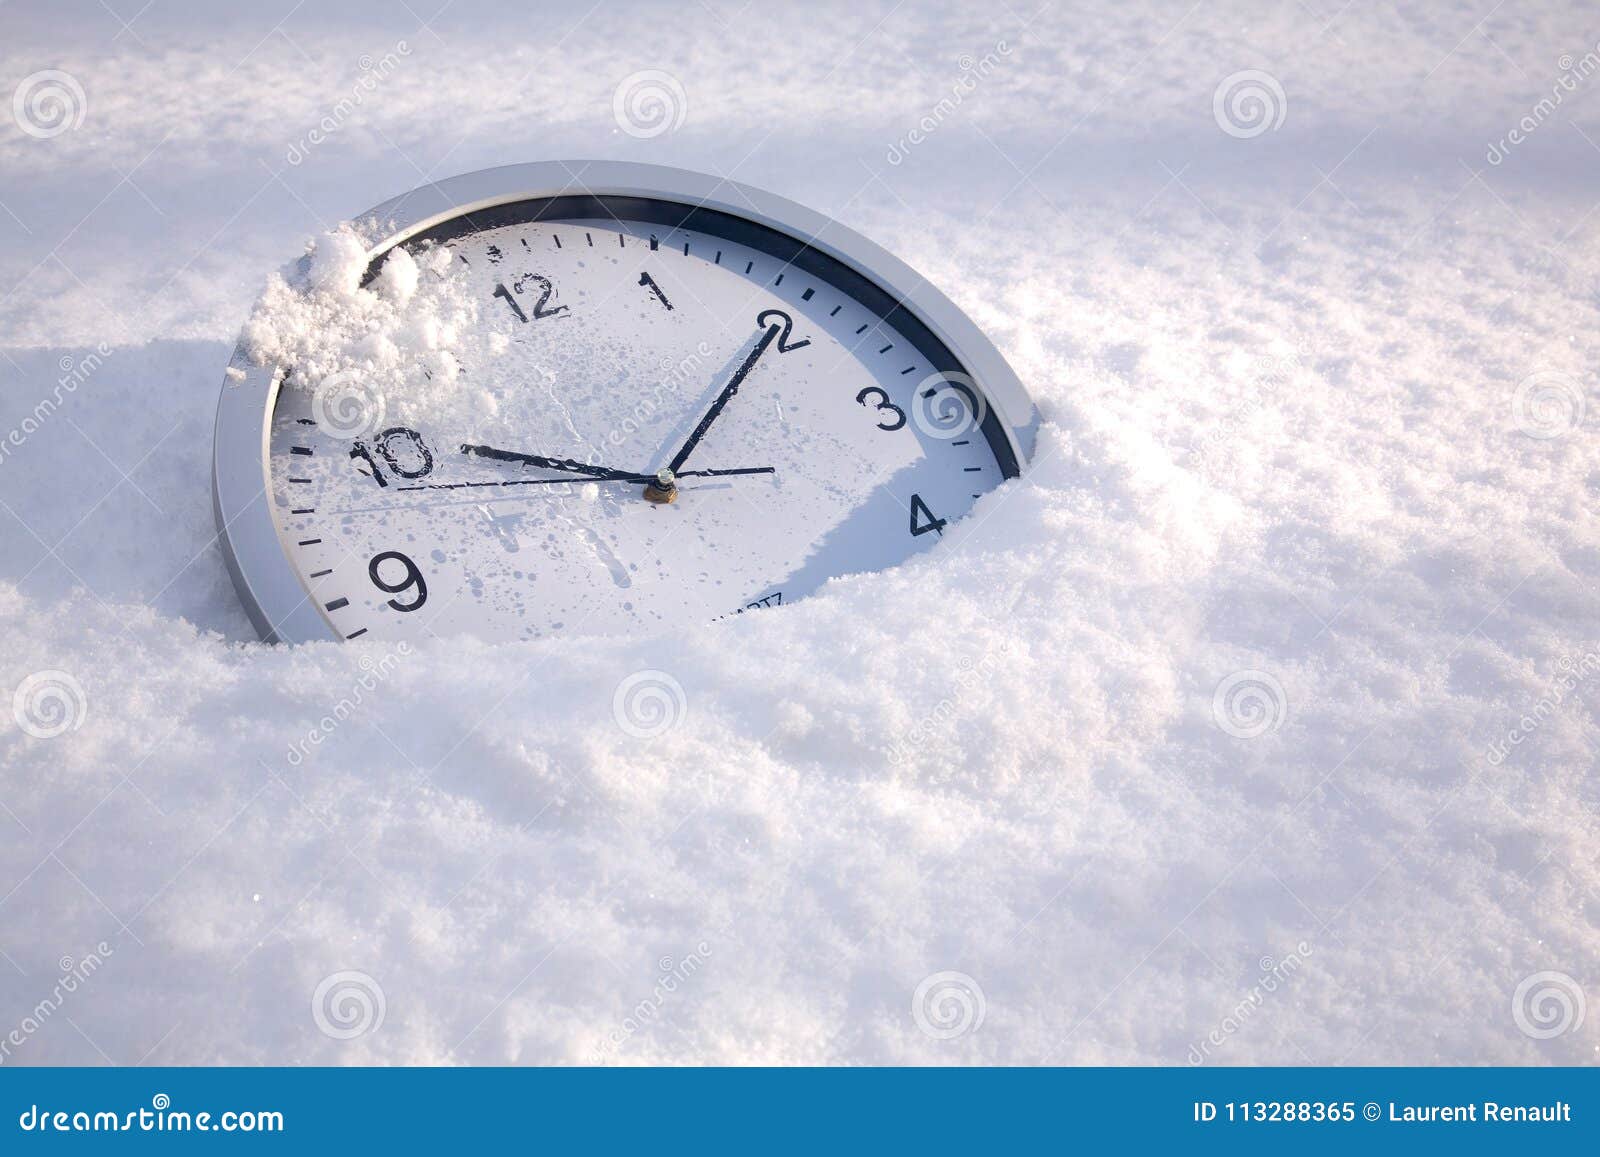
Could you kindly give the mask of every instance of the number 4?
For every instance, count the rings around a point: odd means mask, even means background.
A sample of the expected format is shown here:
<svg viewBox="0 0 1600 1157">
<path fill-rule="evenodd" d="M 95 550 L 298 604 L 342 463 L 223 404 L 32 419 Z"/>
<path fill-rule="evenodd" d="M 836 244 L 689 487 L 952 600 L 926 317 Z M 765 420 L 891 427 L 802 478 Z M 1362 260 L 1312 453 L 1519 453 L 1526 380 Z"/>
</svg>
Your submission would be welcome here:
<svg viewBox="0 0 1600 1157">
<path fill-rule="evenodd" d="M 936 531 L 942 536 L 942 530 L 947 524 L 947 520 L 936 517 L 919 495 L 913 494 L 911 499 L 910 514 L 910 533 L 916 537 L 931 531 Z M 919 523 L 919 517 L 926 520 Z"/>
</svg>

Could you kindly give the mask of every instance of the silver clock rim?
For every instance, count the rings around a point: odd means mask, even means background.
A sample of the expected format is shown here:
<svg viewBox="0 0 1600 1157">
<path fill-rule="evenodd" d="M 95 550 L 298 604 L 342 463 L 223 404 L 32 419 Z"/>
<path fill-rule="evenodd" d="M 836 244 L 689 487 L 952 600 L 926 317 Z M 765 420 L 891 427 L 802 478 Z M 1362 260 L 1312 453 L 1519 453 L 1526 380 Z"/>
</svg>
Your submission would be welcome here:
<svg viewBox="0 0 1600 1157">
<path fill-rule="evenodd" d="M 944 345 L 983 394 L 1023 472 L 1032 459 L 1039 418 L 1036 404 L 1003 356 L 968 316 L 917 272 L 884 249 L 828 216 L 753 186 L 683 169 L 642 163 L 589 160 L 557 160 L 488 168 L 424 185 L 374 207 L 355 220 L 368 246 L 369 263 L 403 242 L 458 217 L 512 203 L 575 195 L 643 198 L 716 211 L 789 235 L 875 284 L 924 325 Z M 269 431 L 280 381 L 280 368 L 251 365 L 241 340 L 235 350 L 219 399 L 214 439 L 213 498 L 219 537 L 237 593 L 263 641 L 292 643 L 342 640 L 320 609 L 282 545 L 270 494 Z"/>
</svg>

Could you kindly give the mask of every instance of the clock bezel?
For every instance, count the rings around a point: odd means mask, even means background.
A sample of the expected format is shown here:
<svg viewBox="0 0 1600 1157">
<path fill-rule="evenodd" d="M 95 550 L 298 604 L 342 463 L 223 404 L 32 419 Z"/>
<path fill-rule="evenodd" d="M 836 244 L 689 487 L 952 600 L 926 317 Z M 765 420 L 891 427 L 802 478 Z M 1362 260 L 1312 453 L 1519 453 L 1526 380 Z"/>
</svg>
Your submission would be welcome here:
<svg viewBox="0 0 1600 1157">
<path fill-rule="evenodd" d="M 858 278 L 906 316 L 890 319 L 898 328 L 912 322 L 926 330 L 982 392 L 989 415 L 985 430 L 993 447 L 997 434 L 1013 458 L 1008 464 L 995 448 L 1006 476 L 1020 474 L 1032 459 L 1039 418 L 1035 403 L 1001 354 L 965 313 L 914 270 L 877 245 L 829 217 L 771 193 L 737 182 L 672 167 L 617 161 L 547 161 L 491 168 L 424 185 L 376 206 L 356 220 L 368 248 L 369 268 L 396 245 L 450 231 L 451 223 L 480 214 L 484 220 L 466 223 L 463 233 L 493 227 L 494 210 L 519 203 L 591 198 L 643 200 L 681 208 L 685 227 L 697 212 L 730 217 L 795 241 L 797 256 L 811 252 Z M 322 613 L 283 544 L 271 499 L 270 434 L 283 368 L 251 364 L 242 340 L 235 350 L 219 401 L 214 442 L 213 497 L 219 537 L 238 596 L 262 638 L 268 642 L 342 641 L 342 636 Z"/>
</svg>

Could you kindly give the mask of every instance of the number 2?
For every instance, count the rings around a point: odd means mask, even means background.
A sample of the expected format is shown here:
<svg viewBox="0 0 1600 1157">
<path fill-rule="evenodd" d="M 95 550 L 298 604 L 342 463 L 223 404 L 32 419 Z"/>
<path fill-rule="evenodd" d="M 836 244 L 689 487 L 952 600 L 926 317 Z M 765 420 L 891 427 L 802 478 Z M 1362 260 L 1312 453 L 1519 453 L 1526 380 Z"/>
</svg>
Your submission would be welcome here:
<svg viewBox="0 0 1600 1157">
<path fill-rule="evenodd" d="M 784 310 L 770 309 L 760 313 L 757 318 L 757 326 L 765 328 L 772 324 L 781 327 L 776 339 L 776 349 L 778 353 L 786 353 L 812 344 L 809 338 L 794 342 L 790 340 L 793 323 L 792 319 Z"/>
</svg>

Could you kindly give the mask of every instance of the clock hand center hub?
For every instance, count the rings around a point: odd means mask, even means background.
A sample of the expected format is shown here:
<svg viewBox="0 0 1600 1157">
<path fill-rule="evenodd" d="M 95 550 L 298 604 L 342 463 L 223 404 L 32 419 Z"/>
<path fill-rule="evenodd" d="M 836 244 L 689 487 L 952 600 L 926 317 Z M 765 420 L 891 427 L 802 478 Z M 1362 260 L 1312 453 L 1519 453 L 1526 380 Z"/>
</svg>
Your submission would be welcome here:
<svg viewBox="0 0 1600 1157">
<path fill-rule="evenodd" d="M 646 501 L 657 504 L 668 504 L 676 501 L 679 493 L 674 472 L 670 469 L 664 468 L 657 472 L 653 480 L 644 487 L 642 494 Z"/>
</svg>

